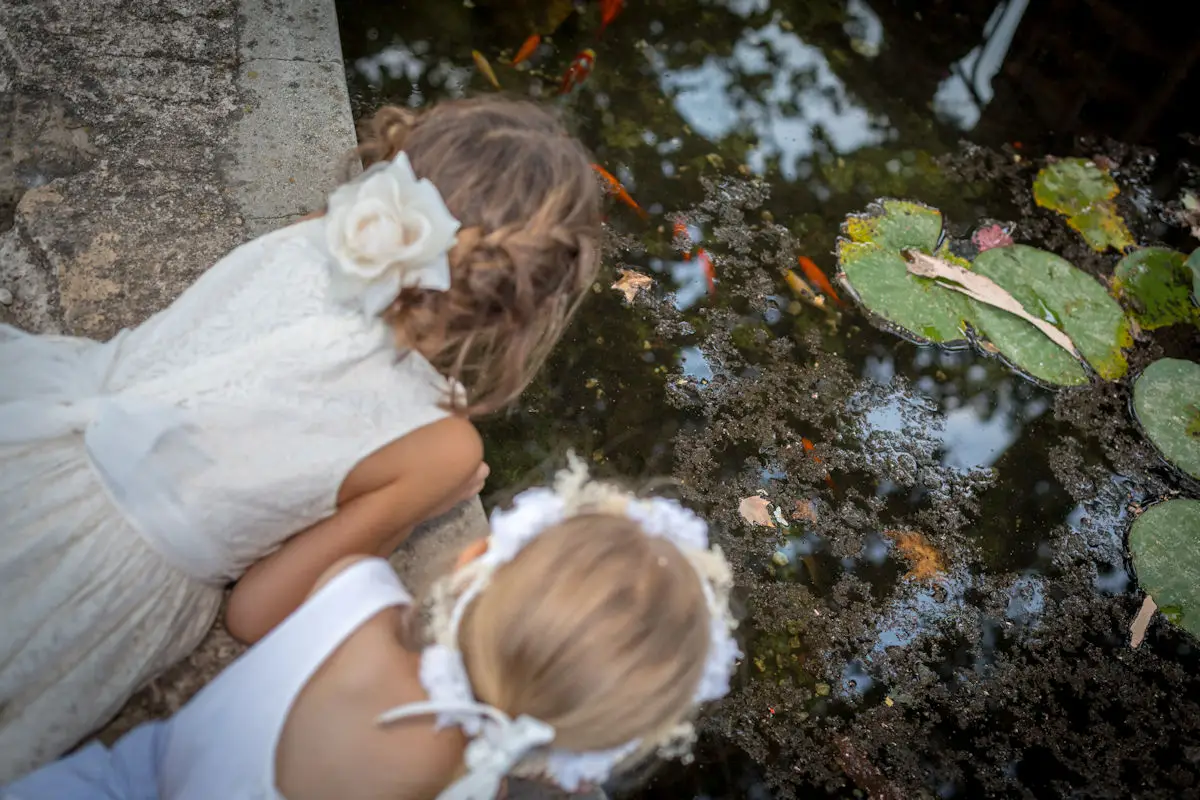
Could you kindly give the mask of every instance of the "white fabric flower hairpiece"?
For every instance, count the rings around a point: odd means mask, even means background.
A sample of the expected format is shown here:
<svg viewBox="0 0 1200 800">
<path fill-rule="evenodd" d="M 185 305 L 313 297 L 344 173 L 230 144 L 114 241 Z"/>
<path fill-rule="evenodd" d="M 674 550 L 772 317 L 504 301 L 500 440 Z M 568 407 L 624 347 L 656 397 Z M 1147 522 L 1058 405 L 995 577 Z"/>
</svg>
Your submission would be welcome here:
<svg viewBox="0 0 1200 800">
<path fill-rule="evenodd" d="M 338 301 L 360 303 L 364 313 L 373 317 L 388 308 L 402 288 L 413 287 L 444 292 L 451 286 L 448 252 L 454 246 L 460 223 L 448 210 L 438 189 L 427 179 L 417 179 L 407 155 L 401 151 L 393 160 L 374 164 L 356 179 L 341 186 L 330 196 L 325 221 L 326 244 L 331 255 L 331 292 Z"/>
<path fill-rule="evenodd" d="M 647 535 L 667 539 L 679 548 L 701 579 L 711 619 L 709 650 L 702 675 L 693 697 L 696 704 L 718 699 L 728 692 L 730 679 L 741 653 L 732 634 L 737 625 L 728 608 L 733 576 L 718 547 L 709 547 L 706 523 L 679 503 L 662 498 L 644 499 L 633 498 L 608 486 L 589 481 L 583 463 L 571 455 L 571 468 L 560 474 L 554 489 L 534 488 L 517 496 L 511 509 L 492 512 L 488 551 L 435 586 L 432 627 L 434 643 L 423 649 L 419 677 L 431 700 L 397 708 L 378 717 L 380 725 L 411 716 L 436 714 L 438 726 L 456 725 L 473 739 L 467 754 L 468 774 L 441 794 L 441 800 L 491 800 L 507 773 L 529 764 L 567 791 L 603 783 L 620 764 L 648 744 L 664 755 L 686 754 L 696 735 L 690 724 L 680 725 L 659 741 L 647 743 L 636 740 L 606 751 L 576 752 L 549 747 L 556 734 L 550 725 L 524 716 L 514 720 L 476 699 L 458 645 L 458 629 L 467 607 L 482 593 L 496 570 L 513 559 L 544 530 L 584 510 L 607 507 L 636 521 Z"/>
</svg>

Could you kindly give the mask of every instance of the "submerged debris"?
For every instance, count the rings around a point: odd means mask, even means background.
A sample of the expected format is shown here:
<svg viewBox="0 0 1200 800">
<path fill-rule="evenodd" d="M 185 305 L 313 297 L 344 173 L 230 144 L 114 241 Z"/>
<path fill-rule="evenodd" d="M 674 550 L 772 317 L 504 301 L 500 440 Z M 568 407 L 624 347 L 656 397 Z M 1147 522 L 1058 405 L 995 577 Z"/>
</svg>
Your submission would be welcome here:
<svg viewBox="0 0 1200 800">
<path fill-rule="evenodd" d="M 883 535 L 892 540 L 899 552 L 910 564 L 910 571 L 905 575 L 906 579 L 922 582 L 934 581 L 945 573 L 946 567 L 943 556 L 927 539 L 922 533 L 915 531 L 886 530 Z"/>
<path fill-rule="evenodd" d="M 627 302 L 631 303 L 640 292 L 653 284 L 653 279 L 648 276 L 633 270 L 624 268 L 619 269 L 620 277 L 610 288 L 620 291 L 624 296 Z"/>
</svg>

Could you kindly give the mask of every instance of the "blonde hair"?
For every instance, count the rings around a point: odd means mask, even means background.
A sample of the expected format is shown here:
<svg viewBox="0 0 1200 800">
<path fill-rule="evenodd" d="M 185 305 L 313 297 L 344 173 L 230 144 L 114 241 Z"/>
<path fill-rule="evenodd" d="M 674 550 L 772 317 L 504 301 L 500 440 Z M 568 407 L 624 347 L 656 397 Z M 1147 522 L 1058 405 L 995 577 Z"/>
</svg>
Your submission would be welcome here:
<svg viewBox="0 0 1200 800">
<path fill-rule="evenodd" d="M 684 554 L 667 539 L 647 536 L 636 522 L 621 514 L 582 513 L 543 531 L 510 562 L 499 568 L 479 597 L 468 607 L 459 630 L 459 644 L 476 698 L 514 717 L 526 714 L 553 726 L 557 734 L 552 746 L 576 752 L 606 750 L 640 738 L 644 756 L 690 716 L 710 645 L 710 613 L 699 576 Z"/>
<path fill-rule="evenodd" d="M 466 388 L 466 396 L 449 395 L 446 406 L 462 414 L 475 415 L 496 411 L 516 399 L 536 374 L 598 272 L 601 225 L 601 192 L 592 172 L 587 152 L 552 113 L 532 103 L 488 97 L 441 103 L 421 113 L 398 107 L 385 107 L 363 124 L 356 154 L 365 167 L 405 151 L 418 178 L 427 178 L 438 188 L 449 210 L 461 223 L 456 246 L 450 251 L 451 287 L 446 293 L 405 288 L 384 315 L 396 332 L 398 344 L 424 354 L 437 369 Z"/>
</svg>

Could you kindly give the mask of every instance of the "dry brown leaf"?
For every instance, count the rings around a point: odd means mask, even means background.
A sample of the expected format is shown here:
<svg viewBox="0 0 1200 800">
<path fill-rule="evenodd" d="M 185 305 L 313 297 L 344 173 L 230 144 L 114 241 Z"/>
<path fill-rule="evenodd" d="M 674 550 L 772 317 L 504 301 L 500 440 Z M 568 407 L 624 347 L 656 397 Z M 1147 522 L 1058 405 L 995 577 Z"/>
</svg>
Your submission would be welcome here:
<svg viewBox="0 0 1200 800">
<path fill-rule="evenodd" d="M 964 294 L 978 301 L 1015 315 L 1037 327 L 1045 335 L 1077 359 L 1082 359 L 1070 338 L 1060 330 L 1044 320 L 1029 314 L 1011 294 L 988 278 L 938 258 L 915 251 L 906 251 L 908 271 L 918 276 L 933 279 L 941 279 L 941 285 Z"/>
<path fill-rule="evenodd" d="M 750 524 L 772 528 L 776 527 L 769 510 L 769 502 L 766 498 L 759 495 L 752 495 L 741 500 L 738 509 L 741 516 Z"/>
<path fill-rule="evenodd" d="M 653 279 L 637 271 L 626 269 L 620 269 L 621 277 L 610 287 L 623 293 L 627 302 L 632 302 L 639 292 L 653 284 Z"/>
<path fill-rule="evenodd" d="M 791 517 L 794 520 L 806 521 L 814 523 L 817 521 L 817 515 L 815 502 L 811 500 L 800 500 L 795 502 L 795 507 Z"/>
<path fill-rule="evenodd" d="M 940 552 L 918 531 L 886 530 L 883 535 L 893 540 L 899 553 L 910 564 L 910 569 L 904 578 L 919 581 L 931 581 L 945 572 L 945 562 Z"/>
<path fill-rule="evenodd" d="M 1143 641 L 1148 627 L 1157 609 L 1155 601 L 1147 594 L 1138 613 L 1132 623 L 1130 629 L 1131 634 L 1130 647 L 1136 649 Z"/>
</svg>

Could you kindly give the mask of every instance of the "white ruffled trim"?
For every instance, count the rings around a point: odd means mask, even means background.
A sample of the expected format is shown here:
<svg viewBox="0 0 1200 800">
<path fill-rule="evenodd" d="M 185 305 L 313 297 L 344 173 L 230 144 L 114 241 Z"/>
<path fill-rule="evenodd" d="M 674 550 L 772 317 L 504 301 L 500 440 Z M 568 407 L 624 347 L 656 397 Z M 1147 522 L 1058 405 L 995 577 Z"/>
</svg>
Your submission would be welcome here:
<svg viewBox="0 0 1200 800">
<path fill-rule="evenodd" d="M 435 589 L 433 630 L 437 642 L 423 650 L 419 677 L 431 700 L 430 705 L 453 710 L 437 711 L 438 726 L 458 725 L 473 738 L 477 751 L 500 747 L 506 740 L 506 729 L 493 729 L 497 721 L 464 709 L 477 704 L 458 645 L 458 631 L 465 611 L 486 587 L 496 569 L 513 560 L 522 549 L 546 529 L 561 522 L 597 498 L 612 499 L 577 474 L 582 468 L 577 464 L 571 473 L 559 478 L 556 490 L 538 488 L 519 493 L 510 509 L 493 511 L 487 551 Z M 623 497 L 620 506 L 624 513 L 639 524 L 647 535 L 664 538 L 677 546 L 700 576 L 710 615 L 710 647 L 694 697 L 696 704 L 719 699 L 728 693 L 732 673 L 742 654 L 731 632 L 737 627 L 727 606 L 733 576 L 719 548 L 710 548 L 707 525 L 699 517 L 676 502 L 663 498 L 639 499 Z M 638 739 L 605 751 L 576 752 L 553 748 L 540 748 L 541 772 L 567 791 L 604 783 L 620 763 L 631 757 L 643 744 Z M 694 727 L 685 722 L 669 733 L 657 746 L 664 756 L 686 755 L 695 739 Z M 504 747 L 505 758 L 512 758 L 511 748 Z"/>
</svg>

